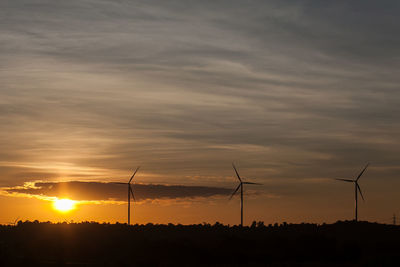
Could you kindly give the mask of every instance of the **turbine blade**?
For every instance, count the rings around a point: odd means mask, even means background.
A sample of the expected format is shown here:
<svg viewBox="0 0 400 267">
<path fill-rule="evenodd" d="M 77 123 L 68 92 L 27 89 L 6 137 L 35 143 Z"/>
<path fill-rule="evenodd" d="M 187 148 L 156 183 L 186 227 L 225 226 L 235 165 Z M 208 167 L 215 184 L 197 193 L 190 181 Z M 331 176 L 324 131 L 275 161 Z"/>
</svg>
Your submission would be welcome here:
<svg viewBox="0 0 400 267">
<path fill-rule="evenodd" d="M 140 166 L 138 166 L 131 178 L 130 177 L 129 184 L 134 177 L 138 170 L 139 170 Z"/>
<path fill-rule="evenodd" d="M 129 183 L 115 182 L 110 182 L 110 184 L 121 184 L 125 185 Z"/>
<path fill-rule="evenodd" d="M 358 181 L 365 171 L 369 165 L 369 163 L 367 163 L 367 165 L 365 167 L 358 176 L 356 180 L 357 181 Z"/>
<path fill-rule="evenodd" d="M 259 183 L 247 182 L 243 182 L 243 184 L 247 184 L 256 185 L 263 185 Z"/>
<path fill-rule="evenodd" d="M 132 189 L 131 185 L 129 185 L 129 189 L 134 201 L 136 202 L 136 200 Z"/>
<path fill-rule="evenodd" d="M 355 182 L 353 180 L 347 179 L 343 179 L 335 178 L 335 180 L 343 181 L 348 182 Z"/>
<path fill-rule="evenodd" d="M 239 190 L 240 186 L 242 186 L 242 184 L 241 182 L 232 194 L 229 199 L 230 201 L 234 195 L 235 195 L 238 190 Z"/>
<path fill-rule="evenodd" d="M 242 181 L 238 172 L 233 162 L 232 165 L 240 182 L 242 182 Z"/>
<path fill-rule="evenodd" d="M 357 188 L 363 200 L 364 201 L 365 201 L 360 187 L 358 183 L 356 183 Z"/>
</svg>

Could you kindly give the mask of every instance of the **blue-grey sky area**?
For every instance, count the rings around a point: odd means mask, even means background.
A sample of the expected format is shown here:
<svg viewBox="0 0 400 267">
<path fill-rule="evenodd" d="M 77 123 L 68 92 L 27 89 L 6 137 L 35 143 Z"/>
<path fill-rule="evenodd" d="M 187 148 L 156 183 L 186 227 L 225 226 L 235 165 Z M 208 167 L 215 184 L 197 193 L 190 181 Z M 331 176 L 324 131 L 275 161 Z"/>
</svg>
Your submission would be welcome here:
<svg viewBox="0 0 400 267">
<path fill-rule="evenodd" d="M 230 163 L 235 162 L 241 174 L 250 181 L 264 183 L 248 192 L 259 205 L 252 214 L 259 219 L 280 221 L 279 217 L 292 211 L 313 215 L 309 220 L 328 221 L 353 218 L 353 187 L 331 178 L 354 178 L 369 161 L 371 165 L 360 181 L 366 201 L 360 205 L 365 219 L 378 220 L 399 212 L 400 136 L 400 1 L 173 1 L 89 0 L 58 1 L 48 0 L 2 0 L 0 4 L 0 186 L 6 188 L 21 186 L 27 182 L 107 182 L 127 179 L 138 165 L 143 166 L 137 178 L 137 183 L 220 188 L 234 188 L 238 184 Z M 8 196 L 1 200 L 4 204 L 16 197 Z M 297 221 L 295 215 L 285 217 L 290 221 Z M 271 210 L 275 210 L 276 217 L 267 217 Z"/>
</svg>

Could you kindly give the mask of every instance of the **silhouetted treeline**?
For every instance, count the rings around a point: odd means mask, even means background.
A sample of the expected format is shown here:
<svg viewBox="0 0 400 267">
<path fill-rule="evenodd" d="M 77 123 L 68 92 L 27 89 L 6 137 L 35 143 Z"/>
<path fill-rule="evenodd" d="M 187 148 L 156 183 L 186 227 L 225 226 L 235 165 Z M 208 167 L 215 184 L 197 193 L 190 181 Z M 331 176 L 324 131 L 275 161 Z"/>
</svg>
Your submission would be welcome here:
<svg viewBox="0 0 400 267">
<path fill-rule="evenodd" d="M 338 222 L 334 224 L 279 224 L 265 226 L 262 222 L 255 222 L 249 227 L 227 226 L 217 223 L 213 225 L 208 224 L 190 225 L 156 225 L 152 224 L 127 226 L 126 224 L 101 224 L 93 222 L 77 223 L 62 223 L 58 224 L 20 221 L 16 226 L 0 226 L 0 266 L 241 266 L 394 266 L 400 266 L 400 227 L 366 222 Z"/>
</svg>

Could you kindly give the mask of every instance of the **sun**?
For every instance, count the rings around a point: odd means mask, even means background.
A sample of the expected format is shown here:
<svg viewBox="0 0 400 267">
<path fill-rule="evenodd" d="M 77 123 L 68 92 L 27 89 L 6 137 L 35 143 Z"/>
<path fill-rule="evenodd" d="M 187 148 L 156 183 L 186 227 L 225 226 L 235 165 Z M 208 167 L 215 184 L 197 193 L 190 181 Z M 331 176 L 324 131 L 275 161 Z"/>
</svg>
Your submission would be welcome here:
<svg viewBox="0 0 400 267">
<path fill-rule="evenodd" d="M 53 204 L 54 209 L 61 212 L 68 212 L 74 209 L 75 209 L 75 203 L 77 202 L 69 199 L 56 199 Z"/>
</svg>

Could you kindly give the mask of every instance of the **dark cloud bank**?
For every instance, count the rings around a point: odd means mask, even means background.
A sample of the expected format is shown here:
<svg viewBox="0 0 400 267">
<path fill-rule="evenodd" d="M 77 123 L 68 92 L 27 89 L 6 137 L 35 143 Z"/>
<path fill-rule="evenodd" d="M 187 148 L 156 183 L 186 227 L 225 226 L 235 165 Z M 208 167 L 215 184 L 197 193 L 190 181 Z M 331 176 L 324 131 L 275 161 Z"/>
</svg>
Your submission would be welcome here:
<svg viewBox="0 0 400 267">
<path fill-rule="evenodd" d="M 96 182 L 87 182 L 71 181 L 69 182 L 39 182 L 35 183 L 35 187 L 27 188 L 15 188 L 5 189 L 9 193 L 20 193 L 32 195 L 41 195 L 50 197 L 67 198 L 75 200 L 87 200 L 91 201 L 110 200 L 125 201 L 127 197 L 127 185 L 119 184 Z M 208 197 L 219 195 L 227 195 L 231 193 L 232 189 L 214 187 L 196 186 L 172 185 L 148 184 L 134 184 L 133 187 L 136 200 L 172 199 L 183 198 Z"/>
</svg>

